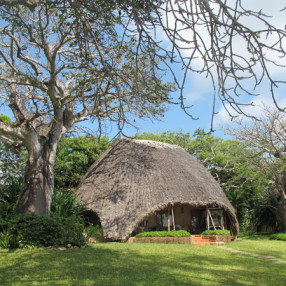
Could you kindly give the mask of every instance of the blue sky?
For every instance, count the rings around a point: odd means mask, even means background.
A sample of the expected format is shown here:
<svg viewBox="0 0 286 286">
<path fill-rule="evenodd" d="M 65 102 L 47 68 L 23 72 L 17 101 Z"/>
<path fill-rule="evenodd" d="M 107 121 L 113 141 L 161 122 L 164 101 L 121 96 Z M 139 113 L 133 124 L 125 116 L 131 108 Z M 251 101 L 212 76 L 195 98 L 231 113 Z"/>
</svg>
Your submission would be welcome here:
<svg viewBox="0 0 286 286">
<path fill-rule="evenodd" d="M 194 120 L 184 113 L 181 109 L 179 105 L 170 105 L 168 110 L 160 121 L 142 120 L 136 120 L 136 124 L 139 128 L 138 133 L 148 132 L 161 133 L 168 130 L 194 133 L 197 128 L 201 128 L 210 131 L 213 93 L 212 86 L 209 79 L 205 78 L 205 75 L 189 74 L 186 85 L 184 90 L 184 94 L 186 105 L 195 105 L 190 111 L 194 117 L 198 117 L 198 120 Z M 242 0 L 243 5 L 247 4 L 249 8 L 259 10 L 261 6 L 264 12 L 274 16 L 271 20 L 275 26 L 278 26 L 284 29 L 286 24 L 286 11 L 278 13 L 285 5 L 285 0 L 276 0 L 273 2 L 266 0 Z M 253 99 L 255 107 L 245 107 L 245 110 L 251 115 L 259 115 L 263 104 L 270 106 L 274 104 L 269 94 L 269 87 L 265 82 L 258 91 L 261 95 Z M 230 118 L 222 107 L 221 103 L 217 101 L 216 110 L 217 114 L 214 121 L 215 136 L 225 136 L 221 128 L 227 124 L 231 124 Z M 277 99 L 281 106 L 286 107 L 286 98 L 285 94 L 286 90 L 285 86 L 277 91 Z M 271 72 L 274 76 L 285 80 L 285 67 L 281 68 L 272 68 Z M 125 135 L 132 136 L 138 131 L 134 128 L 125 128 Z M 108 131 L 107 135 L 112 138 L 116 133 L 116 128 Z M 11 116 L 8 108 L 1 107 L 1 112 Z M 92 123 L 85 122 L 84 125 L 92 129 Z M 180 77 L 181 70 L 178 67 L 175 74 Z M 179 97 L 179 92 L 172 95 L 175 99 Z M 251 102 L 248 97 L 245 102 Z M 285 59 L 281 59 L 285 64 L 286 65 Z M 170 80 L 167 76 L 166 80 Z M 251 23 L 252 26 L 256 24 Z"/>
<path fill-rule="evenodd" d="M 148 132 L 152 132 L 159 133 L 170 130 L 175 131 L 180 131 L 193 133 L 198 128 L 202 128 L 208 131 L 210 130 L 212 106 L 213 92 L 212 86 L 210 80 L 205 77 L 205 75 L 189 74 L 187 79 L 187 83 L 184 90 L 184 94 L 186 105 L 195 105 L 191 110 L 193 116 L 200 118 L 197 120 L 193 120 L 182 111 L 179 106 L 170 106 L 162 121 L 157 122 L 145 121 L 137 121 L 139 128 L 139 133 Z M 273 1 L 265 0 L 242 0 L 242 5 L 246 5 L 247 8 L 258 11 L 262 8 L 262 12 L 273 17 L 268 19 L 274 26 L 284 30 L 286 29 L 286 11 L 280 12 L 286 5 L 284 0 L 277 0 Z M 243 103 L 253 103 L 253 106 L 245 106 L 243 109 L 247 114 L 259 117 L 263 114 L 263 106 L 274 106 L 270 91 L 269 82 L 265 81 L 254 91 L 260 96 L 250 98 L 244 94 Z M 218 114 L 215 116 L 214 123 L 215 135 L 220 136 L 224 136 L 223 128 L 227 125 L 233 124 L 225 109 L 222 106 L 221 102 L 217 101 L 215 110 Z M 279 58 L 274 54 L 269 54 L 270 59 L 274 59 L 284 67 L 279 67 L 269 64 L 269 69 L 274 79 L 279 80 L 286 80 L 285 72 L 286 58 Z M 280 107 L 286 108 L 286 89 L 285 84 L 278 88 L 275 92 L 276 99 Z M 246 16 L 244 20 L 246 24 L 254 29 L 264 29 L 257 22 L 249 20 Z M 242 49 L 246 47 L 243 43 L 238 41 L 237 45 L 239 52 L 247 58 L 248 54 Z M 127 135 L 134 135 L 136 129 L 130 128 L 125 130 Z M 177 68 L 176 72 L 177 76 L 180 76 L 181 71 Z M 269 36 L 266 40 L 268 42 L 274 39 Z M 261 74 L 261 69 L 256 68 L 256 72 Z M 253 89 L 250 83 L 246 88 Z M 180 96 L 175 93 L 174 98 Z M 286 50 L 286 41 L 284 41 L 285 47 Z M 247 122 L 247 118 L 242 118 Z M 234 1 L 229 0 L 228 3 Z"/>
</svg>

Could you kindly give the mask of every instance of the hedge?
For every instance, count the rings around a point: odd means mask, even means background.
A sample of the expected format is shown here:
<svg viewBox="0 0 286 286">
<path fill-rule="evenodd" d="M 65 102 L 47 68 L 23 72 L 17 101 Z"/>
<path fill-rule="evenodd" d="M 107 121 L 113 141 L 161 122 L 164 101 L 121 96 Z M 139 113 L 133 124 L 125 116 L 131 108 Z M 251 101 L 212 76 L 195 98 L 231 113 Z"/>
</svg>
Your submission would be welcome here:
<svg viewBox="0 0 286 286">
<path fill-rule="evenodd" d="M 73 246 L 82 246 L 86 244 L 86 240 L 83 233 L 83 225 L 76 217 L 67 217 L 69 218 L 54 216 L 30 214 L 18 215 L 12 217 L 8 222 L 8 227 L 7 231 L 3 232 L 0 237 L 0 246 L 2 247 L 9 248 L 41 246 L 66 246 L 69 244 Z"/>
<path fill-rule="evenodd" d="M 230 233 L 230 231 L 228 230 L 207 230 L 203 232 L 202 231 L 201 235 L 229 235 Z"/>
<path fill-rule="evenodd" d="M 173 230 L 171 231 L 157 231 L 145 232 L 137 234 L 135 237 L 183 237 L 190 236 L 190 233 L 184 230 Z"/>
<path fill-rule="evenodd" d="M 277 234 L 272 234 L 270 237 L 271 240 L 279 240 L 286 241 L 286 233 L 275 233 Z"/>
</svg>

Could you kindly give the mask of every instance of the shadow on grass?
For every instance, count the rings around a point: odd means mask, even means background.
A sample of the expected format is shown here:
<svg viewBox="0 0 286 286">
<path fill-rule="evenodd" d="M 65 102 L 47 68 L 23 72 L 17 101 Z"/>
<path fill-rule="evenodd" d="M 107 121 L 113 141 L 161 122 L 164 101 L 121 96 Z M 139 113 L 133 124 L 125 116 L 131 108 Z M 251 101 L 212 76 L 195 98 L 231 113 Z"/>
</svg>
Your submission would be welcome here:
<svg viewBox="0 0 286 286">
<path fill-rule="evenodd" d="M 13 253 L 8 253 L 0 259 L 0 285 L 7 285 L 125 285 L 245 285 L 284 285 L 286 275 L 282 273 L 286 266 L 258 260 L 254 258 L 235 255 L 213 247 L 201 247 L 183 246 L 169 247 L 165 245 L 154 245 L 150 244 L 142 245 L 112 244 L 97 244 L 85 249 L 72 249 L 64 251 L 46 250 L 20 250 Z"/>
</svg>

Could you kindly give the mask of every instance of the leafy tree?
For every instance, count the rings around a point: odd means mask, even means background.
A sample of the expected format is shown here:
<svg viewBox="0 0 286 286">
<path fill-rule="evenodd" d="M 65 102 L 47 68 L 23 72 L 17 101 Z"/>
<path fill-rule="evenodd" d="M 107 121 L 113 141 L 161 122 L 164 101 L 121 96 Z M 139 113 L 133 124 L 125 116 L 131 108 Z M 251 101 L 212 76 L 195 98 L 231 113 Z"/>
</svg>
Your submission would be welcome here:
<svg viewBox="0 0 286 286">
<path fill-rule="evenodd" d="M 10 177 L 14 179 L 23 177 L 23 172 L 24 166 L 26 159 L 26 154 L 25 149 L 18 145 L 14 142 L 10 142 L 4 139 L 4 141 L 0 136 L 0 167 L 1 171 L 0 176 L 1 184 L 4 185 L 6 184 Z M 6 116 L 7 115 L 0 114 L 0 121 L 7 123 L 7 124 L 14 125 L 15 123 L 11 121 L 10 117 Z"/>
<path fill-rule="evenodd" d="M 61 188 L 68 189 L 77 187 L 82 177 L 84 176 L 88 169 L 98 158 L 111 144 L 108 137 L 97 138 L 93 136 L 80 136 L 72 138 L 64 137 L 60 141 L 58 146 L 54 169 L 55 175 L 55 188 Z"/>
<path fill-rule="evenodd" d="M 275 215 L 278 222 L 279 231 L 286 232 L 286 119 L 285 114 L 274 109 L 267 108 L 265 107 L 259 121 L 252 120 L 248 123 L 239 122 L 239 127 L 228 129 L 227 132 L 248 146 L 256 148 L 261 154 L 259 162 L 258 160 L 256 166 L 264 176 L 268 178 L 267 183 L 264 187 L 264 191 L 261 195 L 261 200 L 263 200 L 263 206 L 269 208 Z"/>
<path fill-rule="evenodd" d="M 2 224 L 4 219 L 12 213 L 15 209 L 19 194 L 19 192 L 22 182 L 24 172 L 24 168 L 27 157 L 26 155 L 25 149 L 19 146 L 13 142 L 9 142 L 0 138 L 0 183 L 0 224 Z M 0 114 L 0 120 L 7 123 L 12 125 L 14 124 L 8 116 Z"/>
<path fill-rule="evenodd" d="M 190 133 L 184 133 L 180 131 L 176 132 L 172 131 L 167 131 L 160 134 L 157 134 L 149 132 L 145 132 L 142 134 L 137 134 L 135 135 L 135 139 L 152 140 L 160 142 L 163 142 L 171 144 L 177 145 L 187 150 L 189 149 L 191 144 L 191 140 Z"/>
<path fill-rule="evenodd" d="M 209 134 L 205 134 L 203 131 L 195 132 L 196 137 L 192 141 L 190 153 L 202 162 L 209 170 L 213 176 L 220 184 L 230 201 L 237 211 L 237 216 L 242 230 L 255 229 L 261 224 L 261 218 L 262 214 L 260 197 L 269 179 L 266 175 L 261 172 L 257 166 L 257 162 L 261 161 L 261 154 L 257 149 L 251 148 L 242 142 L 233 140 L 226 140 Z"/>
<path fill-rule="evenodd" d="M 33 212 L 43 214 L 49 213 L 54 186 L 54 168 L 57 146 L 61 137 L 77 123 L 89 119 L 96 121 L 99 131 L 103 128 L 106 121 L 116 122 L 120 131 L 127 124 L 133 124 L 133 117 L 157 117 L 164 113 L 164 104 L 168 99 L 171 85 L 162 82 L 160 73 L 148 56 L 148 50 L 138 50 L 136 38 L 118 34 L 117 29 L 123 20 L 118 15 L 118 11 L 101 1 L 97 2 L 97 14 L 89 24 L 93 32 L 93 40 L 86 45 L 82 43 L 87 35 L 78 30 L 81 20 L 77 12 L 64 2 L 56 1 L 48 4 L 40 2 L 33 12 L 25 8 L 17 6 L 2 6 L 0 10 L 3 26 L 0 33 L 2 43 L 0 51 L 0 77 L 1 101 L 11 109 L 15 118 L 15 125 L 0 120 L 1 137 L 21 144 L 27 149 L 28 158 L 19 200 L 16 210 L 18 213 Z"/>
</svg>

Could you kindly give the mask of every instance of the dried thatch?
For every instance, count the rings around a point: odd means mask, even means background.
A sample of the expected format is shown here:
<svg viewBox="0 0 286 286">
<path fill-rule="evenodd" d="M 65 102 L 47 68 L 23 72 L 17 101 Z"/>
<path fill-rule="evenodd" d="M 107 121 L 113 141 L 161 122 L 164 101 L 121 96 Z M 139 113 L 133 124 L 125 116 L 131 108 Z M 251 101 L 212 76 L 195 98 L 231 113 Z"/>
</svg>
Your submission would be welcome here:
<svg viewBox="0 0 286 286">
<path fill-rule="evenodd" d="M 82 180 L 77 190 L 80 199 L 84 201 L 87 209 L 96 212 L 100 219 L 105 238 L 112 240 L 126 240 L 141 220 L 148 215 L 154 212 L 176 204 L 188 204 L 192 206 L 210 206 L 215 204 L 225 210 L 228 216 L 233 234 L 238 234 L 238 225 L 233 207 L 218 184 L 203 165 L 180 147 L 168 144 L 145 140 L 118 139 L 90 168 Z"/>
</svg>

